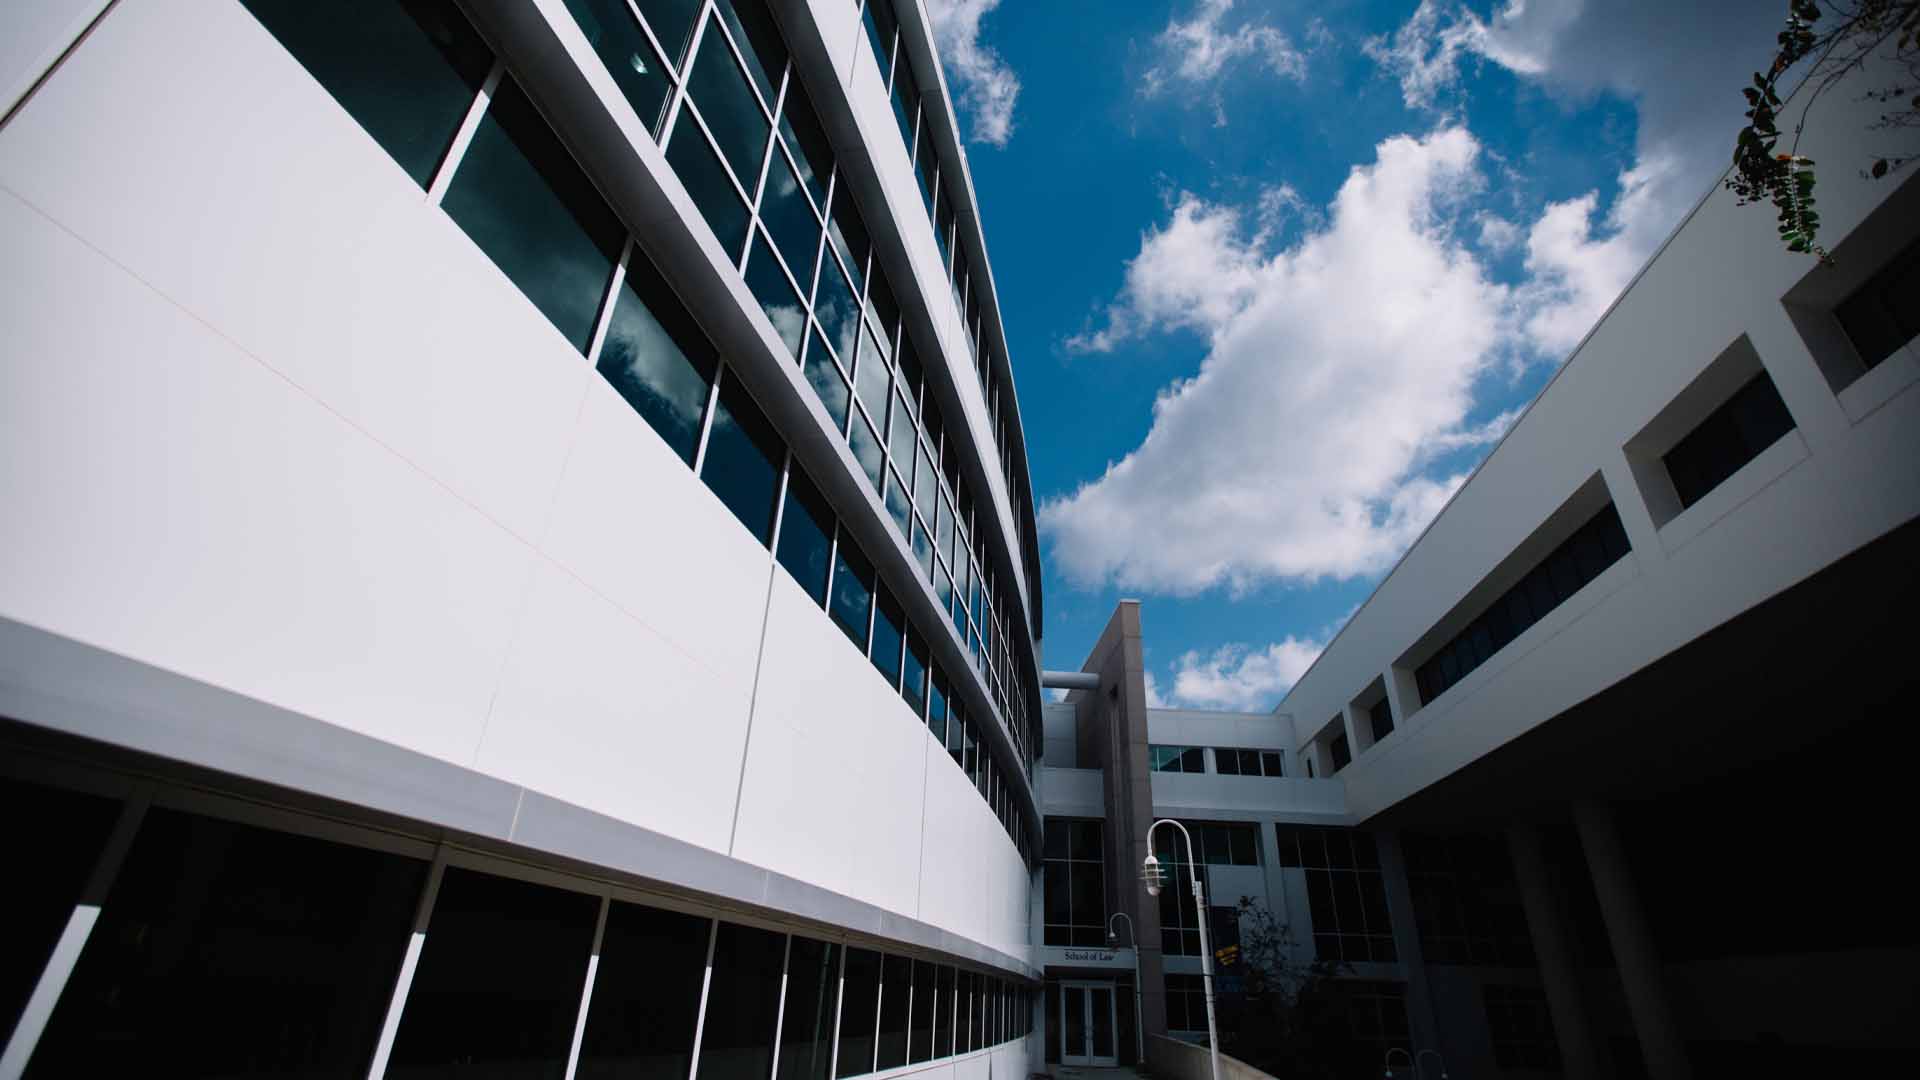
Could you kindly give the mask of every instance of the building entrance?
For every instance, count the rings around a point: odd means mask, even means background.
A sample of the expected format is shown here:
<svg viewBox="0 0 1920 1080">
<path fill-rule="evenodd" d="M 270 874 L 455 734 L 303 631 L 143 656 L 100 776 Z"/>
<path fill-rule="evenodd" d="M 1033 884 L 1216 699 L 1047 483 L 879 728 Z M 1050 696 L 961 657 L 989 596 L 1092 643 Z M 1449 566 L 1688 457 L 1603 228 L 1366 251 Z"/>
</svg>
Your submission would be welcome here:
<svg viewBox="0 0 1920 1080">
<path fill-rule="evenodd" d="M 1116 991 L 1113 982 L 1067 981 L 1061 983 L 1060 1004 L 1060 1030 L 1062 1034 L 1062 1063 L 1066 1065 L 1095 1066 L 1116 1066 Z"/>
</svg>

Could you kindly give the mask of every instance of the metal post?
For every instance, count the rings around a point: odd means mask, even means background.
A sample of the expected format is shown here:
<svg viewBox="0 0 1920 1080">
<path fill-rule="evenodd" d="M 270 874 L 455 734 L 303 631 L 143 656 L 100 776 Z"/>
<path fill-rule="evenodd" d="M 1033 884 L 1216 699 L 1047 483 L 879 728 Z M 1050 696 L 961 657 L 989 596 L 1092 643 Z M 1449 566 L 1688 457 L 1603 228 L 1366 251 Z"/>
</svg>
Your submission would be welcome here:
<svg viewBox="0 0 1920 1080">
<path fill-rule="evenodd" d="M 1208 915 L 1203 890 L 1197 874 L 1197 853 L 1192 843 L 1190 835 L 1181 823 L 1172 819 L 1161 819 L 1152 823 L 1147 832 L 1147 863 L 1143 875 L 1148 881 L 1150 894 L 1157 894 L 1160 872 L 1152 848 L 1152 834 L 1160 825 L 1173 825 L 1187 842 L 1189 874 L 1196 903 L 1196 916 L 1198 920 L 1203 970 L 1203 984 L 1207 1010 L 1211 1076 L 1212 1080 L 1219 1080 L 1218 1036 L 1214 997 L 1212 957 L 1208 932 Z"/>
<path fill-rule="evenodd" d="M 1139 965 L 1139 948 L 1136 931 L 1132 920 L 1126 912 L 1116 912 L 1109 918 L 1109 934 L 1117 943 L 1117 935 L 1112 928 L 1117 920 L 1125 919 L 1129 927 L 1129 938 L 1133 953 L 1135 1002 L 1136 1058 L 1136 1065 L 1141 1067 L 1145 1066 L 1144 1049 L 1144 1032 L 1141 976 Z"/>
</svg>

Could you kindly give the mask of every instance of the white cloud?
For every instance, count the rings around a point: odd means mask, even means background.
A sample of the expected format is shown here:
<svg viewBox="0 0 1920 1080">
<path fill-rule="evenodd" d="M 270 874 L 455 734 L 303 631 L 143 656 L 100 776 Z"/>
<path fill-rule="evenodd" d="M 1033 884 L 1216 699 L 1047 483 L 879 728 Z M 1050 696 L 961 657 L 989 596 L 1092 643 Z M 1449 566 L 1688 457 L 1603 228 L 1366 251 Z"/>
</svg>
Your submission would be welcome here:
<svg viewBox="0 0 1920 1080">
<path fill-rule="evenodd" d="M 1531 348 L 1558 361 L 1578 342 L 1664 238 L 1725 169 L 1741 116 L 1739 89 L 1771 55 L 1770 39 L 1778 20 L 1757 12 L 1751 0 L 1705 0 L 1679 5 L 1666 0 L 1533 0 L 1512 0 L 1485 18 L 1463 5 L 1426 0 L 1392 37 L 1371 39 L 1363 49 L 1397 79 L 1408 108 L 1445 111 L 1467 58 L 1490 62 L 1565 101 L 1580 101 L 1605 91 L 1634 103 L 1638 118 L 1634 162 L 1617 177 L 1618 192 L 1603 214 L 1597 192 L 1548 204 L 1526 232 L 1528 286 L 1522 290 L 1523 328 Z M 1482 240 L 1492 250 L 1517 238 L 1483 222 Z"/>
<path fill-rule="evenodd" d="M 1013 133 L 1013 113 L 1022 84 L 998 52 L 980 42 L 980 20 L 999 6 L 1000 0 L 928 0 L 928 8 L 942 59 L 957 84 L 959 100 L 971 115 L 974 139 L 997 147 L 1005 145 Z"/>
<path fill-rule="evenodd" d="M 1154 404 L 1152 428 L 1140 446 L 1071 494 L 1046 500 L 1040 514 L 1058 565 L 1070 581 L 1188 594 L 1222 585 L 1238 590 L 1273 581 L 1304 582 L 1379 573 L 1397 558 L 1464 478 L 1423 473 L 1435 455 L 1480 437 L 1467 424 L 1474 380 L 1491 365 L 1502 342 L 1511 291 L 1489 280 L 1452 230 L 1461 201 L 1479 187 L 1477 141 L 1461 127 L 1417 138 L 1398 136 L 1379 143 L 1375 162 L 1353 168 L 1321 222 L 1276 251 L 1269 230 L 1248 231 L 1244 212 L 1188 194 L 1178 197 L 1167 225 L 1146 233 L 1105 324 L 1069 343 L 1080 351 L 1100 351 L 1154 330 L 1185 329 L 1205 335 L 1210 347 L 1197 375 L 1169 386 Z"/>
<path fill-rule="evenodd" d="M 1190 651 L 1180 657 L 1175 667 L 1172 701 L 1176 706 L 1244 711 L 1270 711 L 1325 648 L 1326 641 L 1290 637 L 1257 650 L 1238 644 L 1223 645 L 1209 653 Z"/>
<path fill-rule="evenodd" d="M 1143 675 L 1144 680 L 1146 704 L 1148 708 L 1170 708 L 1175 706 L 1161 694 L 1155 674 L 1151 671 L 1145 671 Z"/>
<path fill-rule="evenodd" d="M 1150 97 L 1178 85 L 1189 87 L 1211 86 L 1230 64 L 1249 59 L 1281 77 L 1304 81 L 1307 68 L 1306 57 L 1279 28 L 1253 19 L 1225 25 L 1235 0 L 1201 0 L 1198 7 L 1187 20 L 1174 16 L 1153 43 L 1160 60 L 1146 72 L 1141 90 Z M 1212 99 L 1218 122 L 1224 123 L 1224 113 L 1217 94 Z"/>
</svg>

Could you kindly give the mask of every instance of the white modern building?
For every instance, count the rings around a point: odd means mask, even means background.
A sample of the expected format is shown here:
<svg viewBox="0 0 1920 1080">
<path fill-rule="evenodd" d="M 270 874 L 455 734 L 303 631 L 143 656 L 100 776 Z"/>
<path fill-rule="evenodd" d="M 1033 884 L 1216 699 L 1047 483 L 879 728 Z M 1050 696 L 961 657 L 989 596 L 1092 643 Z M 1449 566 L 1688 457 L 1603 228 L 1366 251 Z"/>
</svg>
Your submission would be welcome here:
<svg viewBox="0 0 1920 1080">
<path fill-rule="evenodd" d="M 1863 170 L 1897 133 L 1871 129 L 1880 107 L 1844 84 L 1823 99 L 1800 150 L 1821 163 L 1820 208 L 1832 266 L 1783 251 L 1765 208 L 1738 208 L 1727 190 L 1710 191 L 1271 716 L 1201 714 L 1148 707 L 1139 604 L 1123 603 L 1080 671 L 1044 678 L 1070 695 L 1043 710 L 1043 892 L 1036 902 L 1046 1059 L 1069 1065 L 1132 1061 L 1135 1029 L 1205 1038 L 1197 926 L 1207 917 L 1217 945 L 1246 945 L 1245 896 L 1286 935 L 1297 971 L 1314 958 L 1335 966 L 1316 1052 L 1345 1076 L 1662 1076 L 1905 1074 L 1920 1056 L 1920 933 L 1911 884 L 1916 697 L 1920 682 L 1911 614 L 1920 603 L 1920 185 L 1911 172 L 1874 182 Z M 1139 879 L 1148 825 L 1178 819 L 1195 835 L 1212 912 L 1195 913 L 1180 879 L 1149 902 Z M 1241 974 L 1220 967 L 1226 1048 L 1288 1076 L 1284 1052 L 1233 1041 Z M 1153 839 L 1162 861 L 1179 839 L 1163 828 Z"/>
<path fill-rule="evenodd" d="M 0 989 L 0 1076 L 619 1076 L 817 1080 L 881 1073 L 1023 1078 L 1037 1054 L 1029 904 L 1041 831 L 1029 773 L 1038 750 L 1039 575 L 1021 421 L 977 206 L 923 8 L 881 0 L 37 0 L 0 9 L 0 780 L 13 871 Z"/>
</svg>

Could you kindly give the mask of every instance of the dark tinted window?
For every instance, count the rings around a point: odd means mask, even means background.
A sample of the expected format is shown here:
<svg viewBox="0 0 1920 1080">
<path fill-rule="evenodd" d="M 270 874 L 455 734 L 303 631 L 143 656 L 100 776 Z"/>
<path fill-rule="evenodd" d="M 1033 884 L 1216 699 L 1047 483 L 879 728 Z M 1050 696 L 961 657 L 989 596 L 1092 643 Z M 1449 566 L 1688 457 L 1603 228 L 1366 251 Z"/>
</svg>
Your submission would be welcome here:
<svg viewBox="0 0 1920 1080">
<path fill-rule="evenodd" d="M 1867 369 L 1872 369 L 1920 333 L 1920 243 L 1910 245 L 1862 287 L 1836 308 L 1835 315 Z"/>
<path fill-rule="evenodd" d="M 1370 707 L 1369 714 L 1373 738 L 1377 741 L 1387 736 L 1394 728 L 1394 721 L 1390 700 L 1384 697 Z M 1599 569 L 1603 569 L 1605 564 L 1603 563 L 1593 570 L 1591 576 L 1597 576 Z"/>
<path fill-rule="evenodd" d="M 582 1080 L 685 1080 L 690 1065 L 712 923 L 707 918 L 614 901 L 609 908 L 595 984 L 583 1037 L 577 1075 Z"/>
<path fill-rule="evenodd" d="M 770 1073 L 787 936 L 776 932 L 722 922 L 716 935 L 696 1080 L 761 1080 Z"/>
<path fill-rule="evenodd" d="M 598 370 L 684 462 L 692 464 L 716 363 L 713 347 L 643 253 L 636 249 L 629 257 L 624 283 L 616 298 L 597 364 Z"/>
<path fill-rule="evenodd" d="M 826 601 L 832 532 L 834 520 L 823 498 L 796 466 L 789 472 L 786 499 L 782 514 L 777 556 L 781 564 L 816 602 L 824 605 Z"/>
<path fill-rule="evenodd" d="M 786 155 L 776 150 L 770 157 L 760 210 L 763 221 L 796 279 L 803 282 L 803 288 L 810 284 L 821 233 L 820 222 Z"/>
<path fill-rule="evenodd" d="M 952 967 L 943 965 L 937 969 L 937 1006 L 934 1018 L 933 1056 L 937 1058 L 949 1056 L 953 1053 L 955 972 Z"/>
<path fill-rule="evenodd" d="M 875 57 L 883 84 L 889 74 L 895 31 L 897 24 L 890 5 L 890 0 L 867 0 L 862 9 L 862 16 L 867 38 Z"/>
<path fill-rule="evenodd" d="M 859 301 L 848 280 L 836 269 L 837 263 L 830 261 L 823 264 L 815 295 L 815 315 L 827 340 L 833 347 L 842 364 L 851 370 L 854 360 L 855 342 L 859 324 Z M 875 412 L 876 417 L 883 417 L 885 412 Z"/>
<path fill-rule="evenodd" d="M 757 185 L 769 133 L 769 124 L 716 24 L 711 20 L 705 31 L 689 77 L 688 91 L 700 114 L 742 188 L 751 193 Z M 682 125 L 693 121 L 684 115 L 676 122 Z"/>
<path fill-rule="evenodd" d="M 670 62 L 678 66 L 684 55 L 695 20 L 701 8 L 701 0 L 634 0 L 660 44 L 667 52 Z"/>
<path fill-rule="evenodd" d="M 752 534 L 766 544 L 770 539 L 780 471 L 785 453 L 776 432 L 738 381 L 728 378 L 721 387 L 701 469 L 702 479 Z"/>
<path fill-rule="evenodd" d="M 163 1075 L 349 1077 L 363 1074 L 390 999 L 427 869 L 417 860 L 166 810 L 149 810 L 34 1055 L 28 1075 L 92 1077 Z M 12 857 L 28 853 L 19 846 L 34 830 L 15 831 Z M 40 803 L 32 818 L 59 832 L 44 815 L 55 803 Z M 101 815 L 89 807 L 81 812 L 97 827 Z"/>
<path fill-rule="evenodd" d="M 624 231 L 617 218 L 514 81 L 503 78 L 444 197 L 443 209 L 583 354 L 589 344 L 610 273 L 624 241 Z"/>
<path fill-rule="evenodd" d="M 840 946 L 797 936 L 791 939 L 777 1074 L 789 1080 L 829 1080 L 834 1037 L 834 1018 L 840 974 Z"/>
<path fill-rule="evenodd" d="M 905 1064 L 907 1060 L 907 1037 L 911 986 L 910 959 L 888 954 L 884 959 L 879 1018 L 878 1053 L 875 1069 L 884 1070 Z"/>
<path fill-rule="evenodd" d="M 690 195 L 731 262 L 737 257 L 746 234 L 749 218 L 747 208 L 711 146 L 690 117 L 677 122 L 669 140 L 666 156 L 669 164 Z"/>
<path fill-rule="evenodd" d="M 519 1075 L 558 1077 L 563 1073 L 580 1002 L 599 902 L 591 896 L 449 867 L 440 888 L 390 1060 L 388 1077 L 407 1080 L 478 1074 L 488 1069 L 513 1070 Z"/>
<path fill-rule="evenodd" d="M 748 288 L 765 313 L 790 357 L 798 359 L 807 323 L 805 310 L 791 280 L 777 263 L 763 233 L 755 232 L 752 249 L 744 275 Z"/>
<path fill-rule="evenodd" d="M 878 593 L 870 652 L 872 663 L 890 685 L 897 688 L 900 684 L 903 640 L 905 620 L 897 602 L 882 588 Z"/>
<path fill-rule="evenodd" d="M 1794 427 L 1793 421 L 1770 378 L 1762 371 L 1663 456 L 1665 464 L 1683 507 L 1691 506 Z"/>
<path fill-rule="evenodd" d="M 856 411 L 849 427 L 849 446 L 876 493 L 880 491 L 885 469 L 884 449 L 876 433 L 863 414 Z"/>
<path fill-rule="evenodd" d="M 916 635 L 909 633 L 901 689 L 902 695 L 916 716 L 924 715 L 926 707 L 927 650 L 925 642 Z"/>
<path fill-rule="evenodd" d="M 929 1060 L 932 1055 L 935 1006 L 935 966 L 925 961 L 915 961 L 912 974 L 913 994 L 909 1054 L 911 1063 Z"/>
<path fill-rule="evenodd" d="M 1279 777 L 1283 775 L 1282 764 L 1282 756 L 1279 752 L 1264 751 L 1260 752 L 1263 774 L 1270 777 Z"/>
<path fill-rule="evenodd" d="M 830 144 L 809 98 L 799 80 L 789 79 L 781 109 L 780 130 L 783 138 L 794 155 L 796 169 L 807 188 L 815 205 L 826 209 L 827 184 L 834 167 L 834 159 Z"/>
<path fill-rule="evenodd" d="M 661 60 L 646 39 L 626 0 L 566 0 L 569 10 L 613 79 L 650 133 L 657 133 L 672 86 Z"/>
<path fill-rule="evenodd" d="M 764 0 L 725 0 L 717 5 L 717 10 L 725 20 L 736 44 L 744 57 L 755 84 L 770 108 L 774 101 L 787 58 L 785 43 L 774 23 Z"/>
<path fill-rule="evenodd" d="M 847 949 L 839 1026 L 839 1045 L 836 1075 L 843 1078 L 872 1072 L 875 1046 L 874 1038 L 879 997 L 880 954 L 860 949 Z"/>
<path fill-rule="evenodd" d="M 1216 772 L 1223 775 L 1241 775 L 1238 756 L 1235 750 L 1227 748 L 1215 748 L 1214 752 Z"/>
<path fill-rule="evenodd" d="M 244 0 L 245 6 L 423 189 L 427 187 L 493 63 L 490 51 L 451 0 L 339 0 L 323 5 L 304 0 Z"/>
<path fill-rule="evenodd" d="M 24 1008 L 60 935 L 64 932 L 104 844 L 120 812 L 120 804 L 108 799 L 0 778 L 0 816 L 11 822 L 36 822 L 36 827 L 9 829 L 10 856 L 28 872 L 14 874 L 8 888 L 9 930 L 0 937 L 0 1015 L 8 1025 Z"/>
<path fill-rule="evenodd" d="M 843 535 L 836 549 L 835 566 L 832 582 L 831 616 L 862 653 L 866 651 L 874 586 L 872 567 Z"/>
<path fill-rule="evenodd" d="M 1330 745 L 1334 771 L 1344 768 L 1351 760 L 1350 748 L 1345 733 L 1335 735 Z"/>
<path fill-rule="evenodd" d="M 832 215 L 827 227 L 829 240 L 858 288 L 864 274 L 870 241 L 862 220 L 845 185 L 841 185 L 834 196 Z"/>
</svg>

